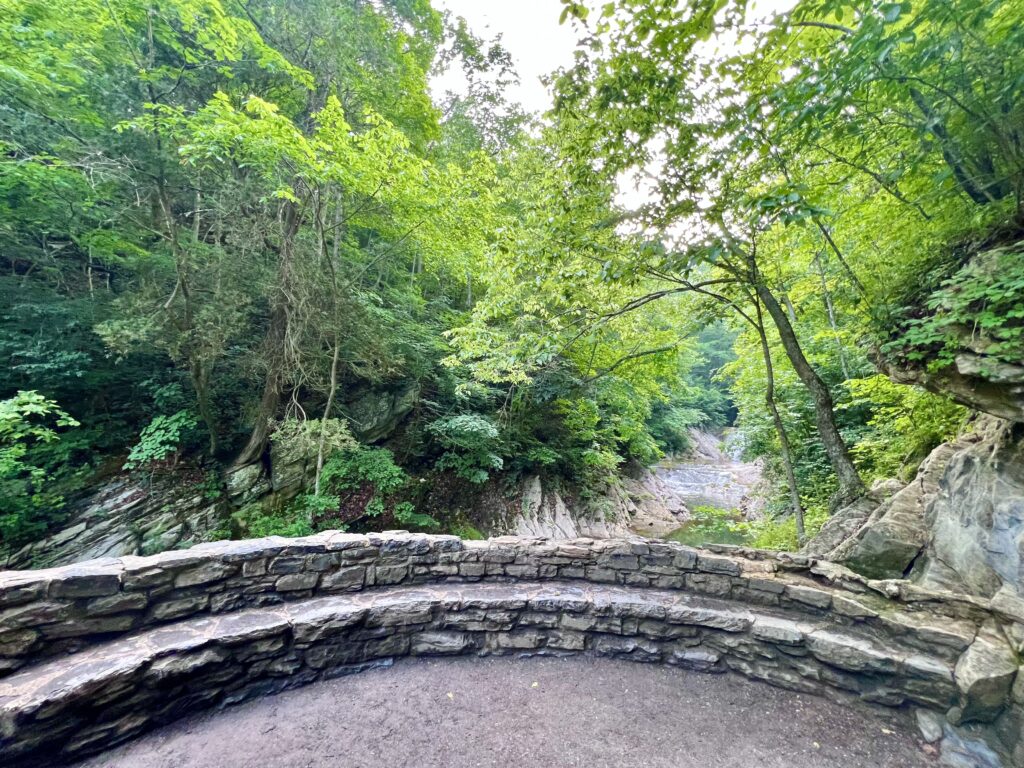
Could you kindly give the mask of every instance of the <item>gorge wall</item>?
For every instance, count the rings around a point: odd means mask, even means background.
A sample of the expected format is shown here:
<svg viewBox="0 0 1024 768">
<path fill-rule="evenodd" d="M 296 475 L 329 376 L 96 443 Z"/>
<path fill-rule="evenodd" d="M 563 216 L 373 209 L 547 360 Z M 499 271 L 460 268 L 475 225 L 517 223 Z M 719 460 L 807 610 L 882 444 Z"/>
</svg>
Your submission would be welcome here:
<svg viewBox="0 0 1024 768">
<path fill-rule="evenodd" d="M 938 736 L 952 751 L 983 735 L 1010 765 L 1024 761 L 1024 687 L 1018 671 L 1024 644 L 1024 613 L 996 601 L 921 587 L 905 580 L 871 580 L 825 561 L 739 549 L 697 550 L 677 544 L 639 539 L 551 541 L 508 537 L 478 542 L 397 532 L 364 536 L 329 532 L 306 538 L 220 542 L 149 557 L 122 557 L 55 569 L 0 573 L 0 750 L 6 764 L 32 764 L 87 755 L 201 707 L 220 706 L 414 654 L 591 654 L 739 674 L 800 691 L 891 706 L 913 705 L 939 726 Z M 974 746 L 974 764 L 999 764 L 991 748 Z"/>
<path fill-rule="evenodd" d="M 226 535 L 233 525 L 232 516 L 249 506 L 271 510 L 292 500 L 312 479 L 313 459 L 283 453 L 275 447 L 269 453 L 269 467 L 260 462 L 231 470 L 222 476 L 212 471 L 206 474 L 185 467 L 177 472 L 138 477 L 122 475 L 107 482 L 69 506 L 69 519 L 54 532 L 11 554 L 1 565 L 14 569 L 52 567 L 106 557 L 150 554 L 199 544 Z M 443 497 L 443 487 L 428 501 L 478 523 L 485 533 L 557 538 L 622 536 L 632 533 L 660 536 L 678 528 L 690 515 L 685 505 L 655 473 L 644 470 L 623 478 L 603 496 L 583 502 L 557 485 L 532 474 L 518 481 L 512 494 L 497 481 L 461 498 Z"/>
</svg>

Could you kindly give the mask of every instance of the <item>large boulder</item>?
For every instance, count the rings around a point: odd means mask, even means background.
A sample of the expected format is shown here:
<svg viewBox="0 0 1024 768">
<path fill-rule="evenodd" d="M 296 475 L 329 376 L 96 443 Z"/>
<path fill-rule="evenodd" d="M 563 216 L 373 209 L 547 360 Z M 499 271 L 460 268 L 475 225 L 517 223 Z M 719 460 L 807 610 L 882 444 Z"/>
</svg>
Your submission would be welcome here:
<svg viewBox="0 0 1024 768">
<path fill-rule="evenodd" d="M 941 479 L 951 458 L 955 456 L 962 443 L 942 444 L 923 462 L 914 480 L 879 505 L 855 534 L 830 554 L 832 559 L 872 578 L 899 578 L 904 576 L 928 542 L 929 534 L 926 518 L 926 511 L 938 492 Z"/>
<path fill-rule="evenodd" d="M 1009 431 L 990 421 L 985 439 L 957 451 L 948 462 L 937 493 L 927 511 L 926 520 L 930 541 L 923 580 L 934 586 L 958 588 L 989 597 L 1006 587 L 1019 595 L 1024 593 L 1024 441 L 1013 439 Z"/>
<path fill-rule="evenodd" d="M 955 724 L 971 722 L 991 722 L 1002 713 L 1010 697 L 1012 687 L 1018 671 L 1017 657 L 995 626 L 983 628 L 969 648 L 960 658 L 955 669 L 955 678 L 959 691 L 959 704 L 948 713 L 947 717 Z"/>
<path fill-rule="evenodd" d="M 391 390 L 372 390 L 346 404 L 345 408 L 352 433 L 363 443 L 373 443 L 384 439 L 393 433 L 402 420 L 410 413 L 420 396 L 420 385 L 414 382 Z"/>
<path fill-rule="evenodd" d="M 816 535 L 807 542 L 801 551 L 803 554 L 825 560 L 835 560 L 838 551 L 860 531 L 881 503 L 879 499 L 873 492 L 839 509 L 829 518 Z"/>
<path fill-rule="evenodd" d="M 691 518 L 690 510 L 682 499 L 660 474 L 643 469 L 631 476 L 623 476 L 621 488 L 614 500 L 628 517 L 628 526 L 632 532 L 648 537 L 661 538 L 678 529 Z"/>
<path fill-rule="evenodd" d="M 991 417 L 979 418 L 971 433 L 935 449 L 922 465 L 914 481 L 890 496 L 882 485 L 872 489 L 872 493 L 837 512 L 803 550 L 805 554 L 843 564 L 870 578 L 900 578 L 908 575 L 928 587 L 950 589 L 988 597 L 998 596 L 1002 602 L 1017 604 L 1024 598 L 1024 441 L 1013 433 L 1020 428 Z"/>
</svg>

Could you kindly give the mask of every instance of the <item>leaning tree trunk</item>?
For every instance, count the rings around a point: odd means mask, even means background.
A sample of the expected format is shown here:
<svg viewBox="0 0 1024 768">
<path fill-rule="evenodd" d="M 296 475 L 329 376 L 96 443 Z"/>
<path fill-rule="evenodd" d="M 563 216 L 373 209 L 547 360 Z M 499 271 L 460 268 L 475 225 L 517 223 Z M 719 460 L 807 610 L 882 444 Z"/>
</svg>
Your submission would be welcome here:
<svg viewBox="0 0 1024 768">
<path fill-rule="evenodd" d="M 805 539 L 804 515 L 792 460 L 792 452 L 787 433 L 779 411 L 775 397 L 774 370 L 768 340 L 764 328 L 760 306 L 756 306 L 757 320 L 756 328 L 760 340 L 766 375 L 765 399 L 779 439 L 780 451 L 795 519 L 798 542 L 802 545 Z"/>
<path fill-rule="evenodd" d="M 758 298 L 762 301 L 778 330 L 783 347 L 799 378 L 811 394 L 814 405 L 817 430 L 839 484 L 839 490 L 836 500 L 837 504 L 846 504 L 864 495 L 866 489 L 853 463 L 844 440 L 840 434 L 834 418 L 834 404 L 829 389 L 805 357 L 794 330 L 785 311 L 771 292 L 765 285 L 758 283 L 755 287 Z"/>
<path fill-rule="evenodd" d="M 283 381 L 282 362 L 279 358 L 279 351 L 284 342 L 286 321 L 284 309 L 279 307 L 272 314 L 270 327 L 267 338 L 267 345 L 270 355 L 262 394 L 248 442 L 235 459 L 234 465 L 240 467 L 254 462 L 260 459 L 268 443 L 274 418 L 280 406 Z"/>
<path fill-rule="evenodd" d="M 340 350 L 340 344 L 336 336 L 334 342 L 329 384 L 329 393 L 324 409 L 320 427 L 314 484 L 314 495 L 319 496 L 321 489 L 321 481 L 325 458 L 326 439 L 328 424 L 337 389 L 338 369 Z"/>
</svg>

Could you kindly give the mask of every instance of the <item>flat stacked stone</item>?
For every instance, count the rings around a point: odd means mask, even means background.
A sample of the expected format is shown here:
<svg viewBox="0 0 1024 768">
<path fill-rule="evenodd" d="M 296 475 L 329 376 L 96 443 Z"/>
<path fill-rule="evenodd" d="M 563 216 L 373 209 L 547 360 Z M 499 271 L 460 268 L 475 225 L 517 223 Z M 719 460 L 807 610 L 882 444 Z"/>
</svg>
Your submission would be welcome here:
<svg viewBox="0 0 1024 768">
<path fill-rule="evenodd" d="M 846 694 L 889 706 L 911 703 L 943 713 L 954 723 L 994 722 L 1011 750 L 1020 743 L 1024 690 L 1018 671 L 1024 643 L 1024 621 L 1015 604 L 923 589 L 902 580 L 870 581 L 836 565 L 803 557 L 734 548 L 700 550 L 673 543 L 640 539 L 552 541 L 506 537 L 479 542 L 401 532 L 361 535 L 327 532 L 310 537 L 221 542 L 154 556 L 102 560 L 46 571 L 0 572 L 0 754 L 34 760 L 60 747 L 65 757 L 93 752 L 196 707 L 221 705 L 405 655 L 456 653 L 592 653 L 741 674 L 801 691 Z"/>
<path fill-rule="evenodd" d="M 563 655 L 581 653 L 681 666 L 706 671 L 734 671 L 792 689 L 818 694 L 849 695 L 893 705 L 908 702 L 944 709 L 957 703 L 953 664 L 939 656 L 925 656 L 915 648 L 850 630 L 839 631 L 826 620 L 796 619 L 731 602 L 673 591 L 565 583 L 479 583 L 387 588 L 177 621 L 22 670 L 0 682 L 0 751 L 6 764 L 38 764 L 47 759 L 71 759 L 102 749 L 201 706 L 218 706 L 380 664 L 402 656 L 469 654 Z"/>
</svg>

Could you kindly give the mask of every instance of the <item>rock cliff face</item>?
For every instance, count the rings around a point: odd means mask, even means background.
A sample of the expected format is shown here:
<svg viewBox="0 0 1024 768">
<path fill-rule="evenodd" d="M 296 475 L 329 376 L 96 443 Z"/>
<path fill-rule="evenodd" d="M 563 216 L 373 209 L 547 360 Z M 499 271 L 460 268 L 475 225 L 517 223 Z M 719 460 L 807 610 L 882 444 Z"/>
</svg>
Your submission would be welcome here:
<svg viewBox="0 0 1024 768">
<path fill-rule="evenodd" d="M 844 564 L 872 578 L 897 578 L 907 575 L 921 584 L 1006 600 L 1021 600 L 1024 593 L 1024 448 L 1020 426 L 989 417 L 980 419 L 971 433 L 937 448 L 924 462 L 915 480 L 894 492 L 891 484 L 874 488 L 870 497 L 839 511 L 806 547 L 806 553 Z"/>
<path fill-rule="evenodd" d="M 86 496 L 71 503 L 69 520 L 60 530 L 21 549 L 0 563 L 0 568 L 19 569 L 58 566 L 97 558 L 149 554 L 186 547 L 223 536 L 230 526 L 232 513 L 248 505 L 276 506 L 296 496 L 313 472 L 313 458 L 285 452 L 274 444 L 269 453 L 269 467 L 259 462 L 219 473 L 183 466 L 174 471 L 146 476 L 120 476 L 103 484 Z"/>
<path fill-rule="evenodd" d="M 957 292 L 965 291 L 973 299 L 956 298 L 948 291 L 937 291 L 921 301 L 917 311 L 940 319 L 942 355 L 933 349 L 920 359 L 915 356 L 899 355 L 895 361 L 879 354 L 876 361 L 880 368 L 895 381 L 917 385 L 946 396 L 974 410 L 1016 423 L 1024 422 L 1024 343 L 1019 336 L 1021 321 L 1014 304 L 1020 302 L 1020 291 L 1011 278 L 1006 282 L 1006 273 L 1019 263 L 1024 243 L 992 248 L 974 254 L 959 273 L 950 278 L 957 283 Z M 990 314 L 989 320 L 979 322 L 979 316 L 986 313 Z M 957 308 L 951 315 L 951 305 Z"/>
<path fill-rule="evenodd" d="M 0 568 L 16 569 L 62 565 L 96 558 L 153 553 L 175 548 L 183 544 L 205 541 L 210 533 L 225 522 L 226 509 L 218 494 L 209 495 L 206 489 L 187 482 L 185 478 L 176 476 L 139 480 L 117 478 L 107 483 L 85 498 L 71 504 L 71 516 L 65 527 L 11 555 L 6 561 L 0 560 Z"/>
<path fill-rule="evenodd" d="M 905 487 L 879 486 L 866 498 L 838 512 L 805 548 L 806 553 L 843 563 L 874 579 L 908 576 L 924 584 L 1007 601 L 1020 601 L 1024 592 L 1024 365 L 1024 352 L 1017 337 L 1020 322 L 1009 312 L 998 325 L 970 322 L 970 313 L 986 311 L 986 306 L 968 306 L 948 293 L 944 298 L 937 292 L 919 308 L 923 313 L 945 312 L 941 355 L 934 348 L 923 361 L 907 355 L 900 359 L 879 358 L 876 362 L 895 381 L 918 385 L 949 397 L 979 413 L 969 434 L 936 449 L 922 466 L 916 479 Z M 994 286 L 1014 254 L 999 247 L 973 255 L 963 270 L 964 280 L 981 280 Z M 957 306 L 960 315 L 950 315 L 950 306 Z"/>
<path fill-rule="evenodd" d="M 20 569 L 57 566 L 102 557 L 148 554 L 176 549 L 207 541 L 230 526 L 232 513 L 251 504 L 272 508 L 298 495 L 314 472 L 314 457 L 283 450 L 280 445 L 272 444 L 265 460 L 220 472 L 187 467 L 143 477 L 121 476 L 101 484 L 84 497 L 69 502 L 69 520 L 62 528 L 1 560 L 0 568 Z M 414 407 L 420 395 L 419 385 L 405 383 L 389 389 L 367 391 L 343 404 L 353 432 L 362 442 L 372 443 L 390 436 Z"/>
<path fill-rule="evenodd" d="M 293 498 L 311 480 L 314 458 L 285 452 L 273 445 L 269 455 L 269 466 L 257 463 L 233 469 L 222 475 L 184 468 L 177 472 L 138 479 L 119 476 L 71 505 L 71 516 L 65 527 L 11 555 L 6 561 L 0 560 L 0 570 L 53 567 L 96 558 L 151 554 L 198 544 L 223 535 L 230 527 L 233 512 L 255 505 L 271 509 Z M 605 495 L 584 502 L 538 476 L 525 477 L 511 493 L 502 493 L 495 487 L 474 488 L 470 499 L 434 498 L 432 503 L 452 513 L 463 509 L 488 534 L 511 533 L 557 539 L 582 537 L 608 538 L 633 533 L 659 537 L 679 527 L 690 513 L 674 492 L 656 475 L 644 470 L 609 489 Z"/>
<path fill-rule="evenodd" d="M 518 508 L 498 527 L 504 532 L 522 536 L 543 537 L 557 540 L 581 537 L 606 538 L 637 533 L 647 536 L 662 536 L 679 527 L 689 516 L 689 511 L 674 492 L 657 475 L 645 470 L 634 477 L 623 477 L 621 486 L 609 489 L 604 496 L 585 504 L 566 498 L 556 489 L 547 487 L 539 476 L 528 477 L 521 486 L 521 500 Z"/>
<path fill-rule="evenodd" d="M 925 524 L 926 509 L 937 493 L 942 476 L 949 461 L 961 446 L 958 442 L 940 446 L 922 464 L 917 476 L 909 485 L 902 486 L 896 480 L 875 484 L 867 497 L 839 510 L 805 548 L 806 553 L 836 562 L 841 562 L 873 578 L 903 577 L 926 544 L 928 536 Z"/>
<path fill-rule="evenodd" d="M 381 440 L 392 434 L 402 421 L 413 409 L 420 396 L 419 384 L 407 384 L 394 390 L 372 390 L 346 404 L 345 410 L 353 432 L 362 442 L 371 443 Z"/>
<path fill-rule="evenodd" d="M 1019 422 L 1024 421 L 1024 366 L 991 360 L 979 350 L 977 343 L 967 347 L 968 342 L 965 337 L 965 347 L 956 354 L 952 363 L 935 371 L 919 369 L 903 369 L 884 364 L 885 372 L 896 381 L 907 384 L 916 384 L 936 393 L 946 395 L 967 407 L 985 412 L 1010 421 Z M 970 331 L 965 328 L 965 335 Z"/>
<path fill-rule="evenodd" d="M 955 452 L 948 461 L 938 491 L 926 512 L 925 525 L 931 535 L 926 559 L 921 574 L 923 580 L 939 586 L 966 587 L 970 592 L 990 597 L 1004 591 L 1019 596 L 1024 588 L 1024 441 L 1014 440 L 1009 430 L 1004 429 L 972 445 L 968 445 Z"/>
</svg>

